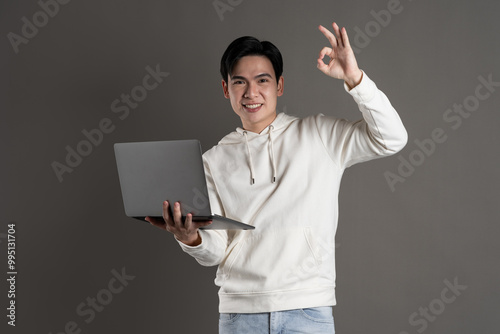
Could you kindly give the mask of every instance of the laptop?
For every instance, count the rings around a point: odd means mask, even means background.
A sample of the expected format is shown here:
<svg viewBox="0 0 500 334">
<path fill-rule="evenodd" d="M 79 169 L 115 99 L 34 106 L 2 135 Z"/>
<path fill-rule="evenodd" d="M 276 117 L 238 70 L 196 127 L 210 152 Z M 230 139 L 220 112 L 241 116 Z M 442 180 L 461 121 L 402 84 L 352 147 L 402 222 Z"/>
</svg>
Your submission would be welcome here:
<svg viewBox="0 0 500 334">
<path fill-rule="evenodd" d="M 118 143 L 114 143 L 114 150 L 125 211 L 127 216 L 145 221 L 146 216 L 162 218 L 162 202 L 168 200 L 171 205 L 177 201 L 181 203 L 181 209 L 183 221 L 188 213 L 193 214 L 193 221 L 200 221 L 213 220 L 211 224 L 200 229 L 252 229 L 256 227 L 218 215 L 212 214 L 208 194 L 203 164 L 201 146 L 199 140 L 178 140 L 176 141 L 161 141 Z"/>
</svg>

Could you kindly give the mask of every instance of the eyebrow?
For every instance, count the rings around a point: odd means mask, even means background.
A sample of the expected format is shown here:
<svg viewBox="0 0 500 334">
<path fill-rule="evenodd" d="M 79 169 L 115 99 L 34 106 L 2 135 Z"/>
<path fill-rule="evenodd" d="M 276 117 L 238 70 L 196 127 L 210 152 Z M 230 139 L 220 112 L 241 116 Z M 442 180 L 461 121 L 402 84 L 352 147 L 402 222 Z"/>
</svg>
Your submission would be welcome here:
<svg viewBox="0 0 500 334">
<path fill-rule="evenodd" d="M 254 79 L 258 79 L 263 77 L 267 77 L 271 79 L 272 79 L 272 76 L 268 73 L 262 73 L 254 77 Z M 235 80 L 239 79 L 248 80 L 245 77 L 236 75 L 231 77 L 231 80 Z"/>
</svg>

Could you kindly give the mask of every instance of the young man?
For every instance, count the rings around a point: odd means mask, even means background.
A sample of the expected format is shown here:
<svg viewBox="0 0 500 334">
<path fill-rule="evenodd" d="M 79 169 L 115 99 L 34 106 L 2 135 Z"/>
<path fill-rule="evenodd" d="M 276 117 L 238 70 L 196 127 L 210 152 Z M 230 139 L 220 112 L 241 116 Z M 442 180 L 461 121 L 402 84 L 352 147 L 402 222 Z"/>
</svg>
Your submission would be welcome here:
<svg viewBox="0 0 500 334">
<path fill-rule="evenodd" d="M 234 111 L 241 119 L 242 127 L 226 136 L 214 147 L 203 155 L 211 204 L 214 212 L 255 226 L 256 230 L 198 230 L 211 222 L 192 222 L 190 214 L 182 224 L 179 202 L 173 204 L 173 217 L 168 214 L 169 203 L 164 201 L 164 220 L 159 221 L 147 218 L 152 224 L 173 233 L 183 250 L 195 258 L 200 264 L 208 266 L 219 265 L 215 284 L 220 286 L 219 333 L 281 333 L 284 328 L 293 333 L 334 333 L 332 307 L 335 303 L 335 235 L 338 217 L 338 191 L 344 169 L 356 163 L 396 153 L 406 145 L 407 134 L 399 117 L 387 98 L 358 66 L 345 29 L 333 24 L 334 34 L 322 26 L 318 28 L 330 40 L 331 47 L 324 47 L 319 54 L 317 68 L 327 75 L 345 81 L 345 88 L 358 105 L 364 119 L 354 122 L 318 115 L 302 119 L 276 112 L 277 98 L 283 94 L 284 84 L 281 54 L 273 44 L 259 41 L 251 37 L 243 37 L 231 42 L 220 61 L 224 96 L 229 100 Z M 327 65 L 323 60 L 326 55 L 331 59 Z"/>
</svg>

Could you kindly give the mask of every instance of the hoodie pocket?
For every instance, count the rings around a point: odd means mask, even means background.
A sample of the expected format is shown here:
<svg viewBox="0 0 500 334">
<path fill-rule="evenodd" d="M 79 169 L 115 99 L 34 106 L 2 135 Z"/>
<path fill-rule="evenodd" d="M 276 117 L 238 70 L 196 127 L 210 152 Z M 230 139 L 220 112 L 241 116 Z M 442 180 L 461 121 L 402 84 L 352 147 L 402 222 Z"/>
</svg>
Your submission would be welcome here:
<svg viewBox="0 0 500 334">
<path fill-rule="evenodd" d="M 269 291 L 294 289 L 313 285 L 318 279 L 319 262 L 318 254 L 314 251 L 316 248 L 312 231 L 309 227 L 288 227 L 281 230 L 267 230 L 248 236 L 234 247 L 227 257 L 225 262 L 220 267 L 217 283 L 222 286 L 224 293 L 264 292 Z"/>
</svg>

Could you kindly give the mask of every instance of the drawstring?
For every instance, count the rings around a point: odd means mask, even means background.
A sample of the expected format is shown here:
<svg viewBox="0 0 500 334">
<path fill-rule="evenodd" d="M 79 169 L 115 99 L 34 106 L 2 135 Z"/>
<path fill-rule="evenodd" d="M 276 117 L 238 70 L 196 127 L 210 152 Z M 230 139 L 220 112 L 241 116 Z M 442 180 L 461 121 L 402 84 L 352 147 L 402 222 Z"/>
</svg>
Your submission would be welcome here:
<svg viewBox="0 0 500 334">
<path fill-rule="evenodd" d="M 273 170 L 272 178 L 271 182 L 274 183 L 276 182 L 276 166 L 274 152 L 273 141 L 272 132 L 274 128 L 272 124 L 269 127 L 269 137 L 270 157 L 271 161 Z M 249 160 L 249 164 L 251 175 L 251 184 L 253 185 L 255 182 L 255 172 L 254 170 L 252 157 L 249 144 L 248 139 L 247 131 L 243 131 L 243 133 L 245 137 L 245 139 L 247 150 Z"/>
<path fill-rule="evenodd" d="M 253 167 L 252 157 L 248 141 L 247 131 L 244 131 L 243 133 L 245 137 L 246 145 L 249 158 L 250 169 L 251 175 L 251 183 L 252 185 L 256 182 L 255 181 L 254 175 L 255 175 Z"/>
<path fill-rule="evenodd" d="M 273 125 L 270 125 L 269 128 L 269 134 L 270 150 L 271 160 L 273 169 L 272 182 L 273 183 L 275 183 L 276 179 L 276 167 L 274 153 L 273 145 L 272 132 L 274 128 Z"/>
</svg>

